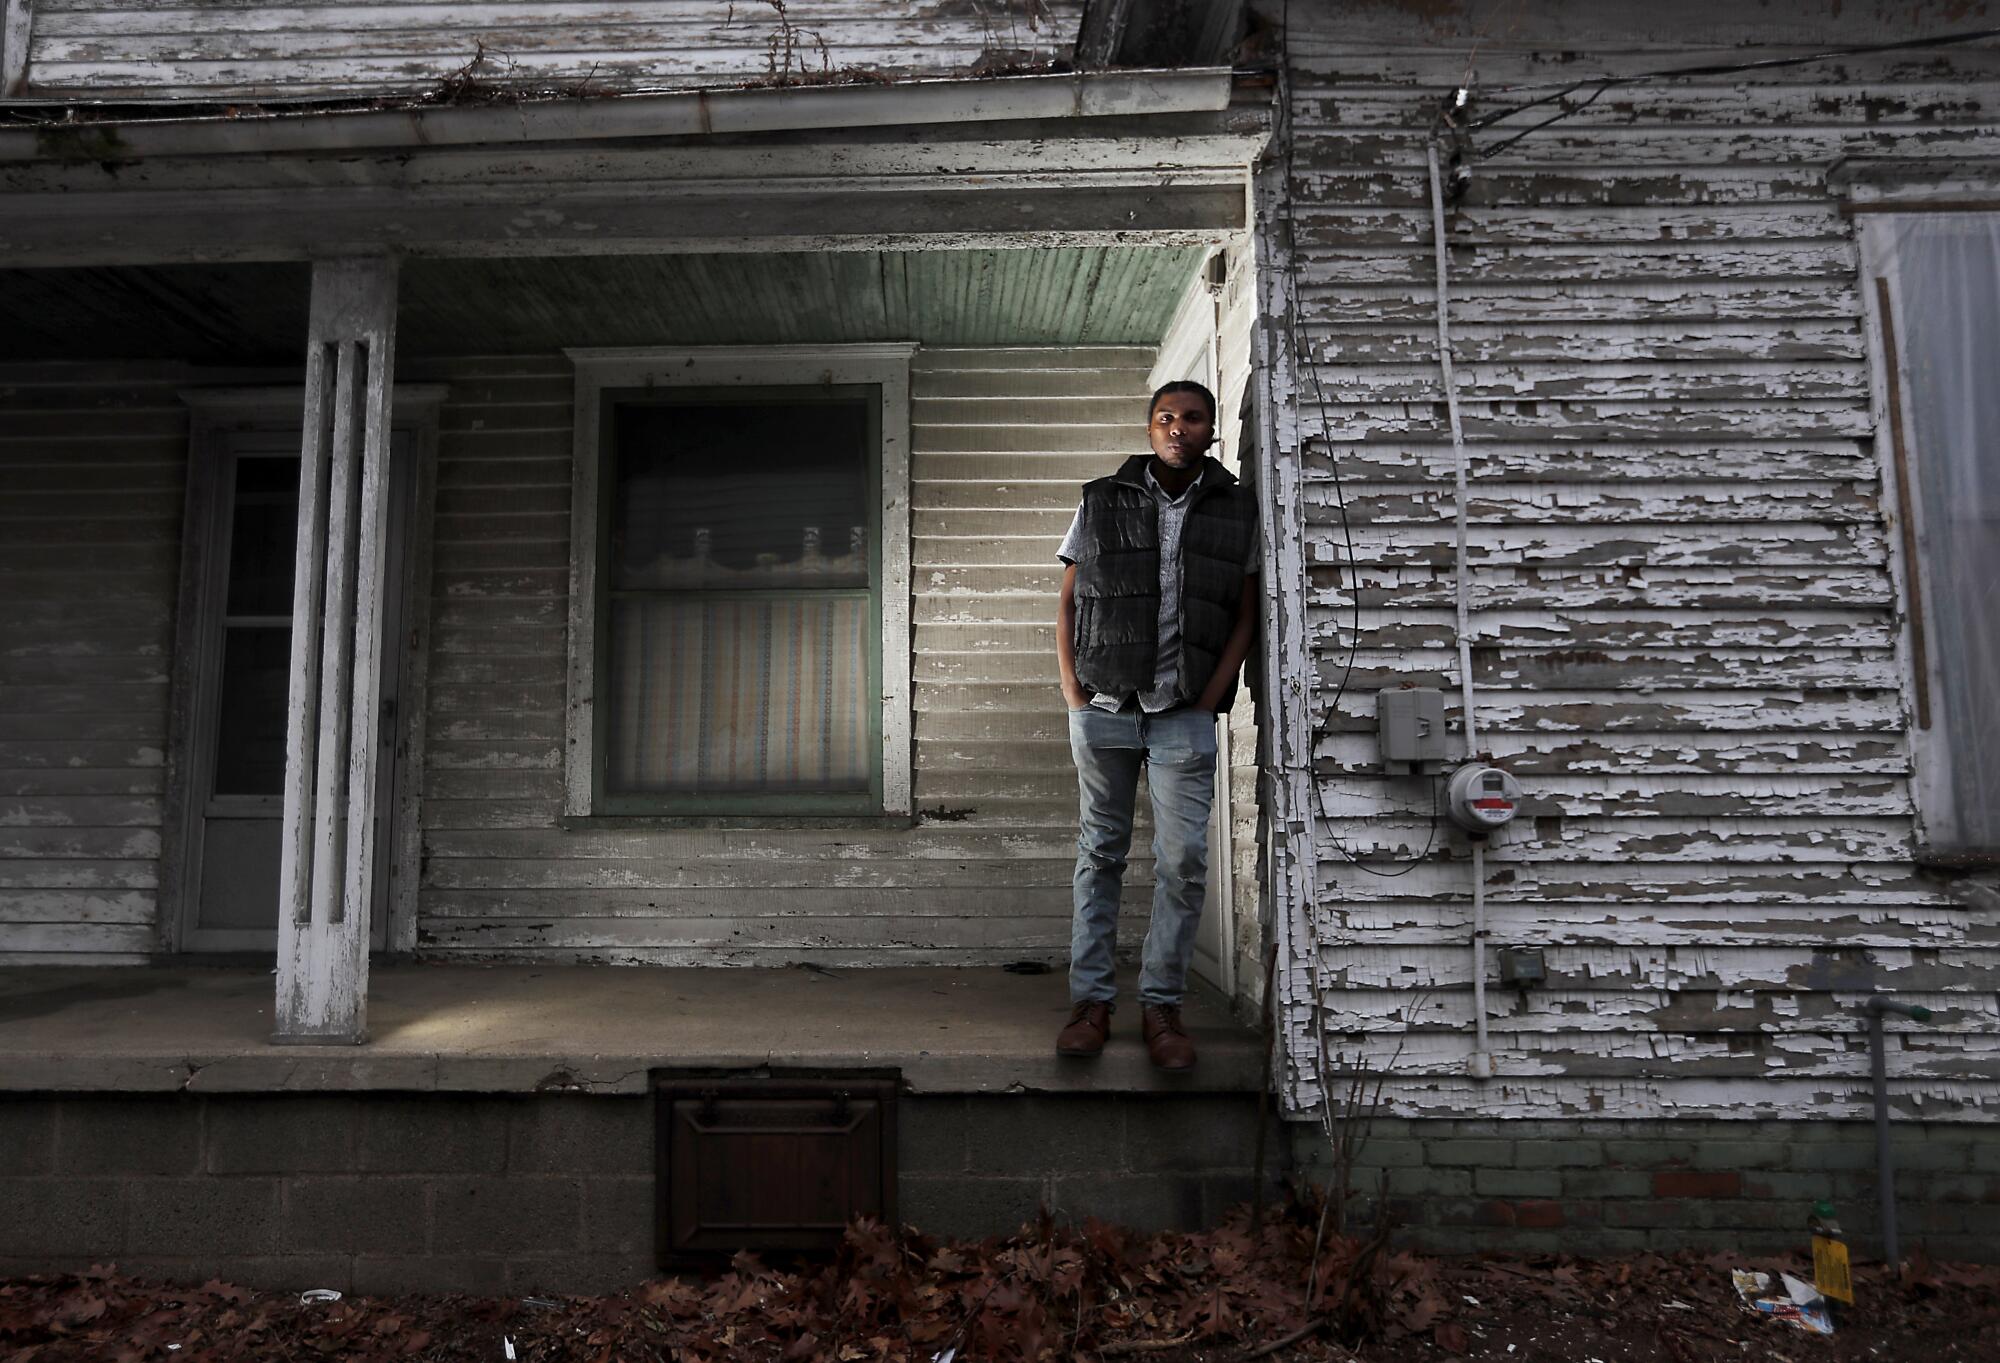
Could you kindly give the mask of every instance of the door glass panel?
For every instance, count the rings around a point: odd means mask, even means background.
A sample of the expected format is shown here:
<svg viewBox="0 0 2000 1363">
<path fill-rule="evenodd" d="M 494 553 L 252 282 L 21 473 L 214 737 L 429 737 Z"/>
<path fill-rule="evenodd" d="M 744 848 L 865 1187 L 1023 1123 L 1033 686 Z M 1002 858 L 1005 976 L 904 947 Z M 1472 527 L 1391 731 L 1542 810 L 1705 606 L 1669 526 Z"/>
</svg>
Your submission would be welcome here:
<svg viewBox="0 0 2000 1363">
<path fill-rule="evenodd" d="M 237 459 L 232 519 L 227 610 L 228 615 L 291 615 L 293 598 L 299 466 L 297 457 L 245 457 Z"/>
<path fill-rule="evenodd" d="M 212 793 L 219 795 L 283 795 L 291 631 L 289 626 L 230 625 L 226 631 Z"/>
<path fill-rule="evenodd" d="M 280 796 L 283 792 L 299 469 L 297 456 L 241 454 L 234 462 L 222 659 L 211 793 L 215 796 Z"/>
</svg>

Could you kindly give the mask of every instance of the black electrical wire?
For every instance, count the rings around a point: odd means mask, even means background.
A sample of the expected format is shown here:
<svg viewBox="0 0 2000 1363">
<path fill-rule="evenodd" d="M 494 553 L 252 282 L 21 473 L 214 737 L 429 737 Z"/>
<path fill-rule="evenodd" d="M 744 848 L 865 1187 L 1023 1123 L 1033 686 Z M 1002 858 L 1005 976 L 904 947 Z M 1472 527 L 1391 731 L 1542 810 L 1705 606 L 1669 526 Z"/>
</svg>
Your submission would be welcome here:
<svg viewBox="0 0 2000 1363">
<path fill-rule="evenodd" d="M 1334 845 L 1356 869 L 1378 878 L 1399 878 L 1424 864 L 1435 843 L 1440 820 L 1438 790 L 1439 778 L 1433 775 L 1430 779 L 1432 801 L 1430 818 L 1425 845 L 1417 854 L 1395 871 L 1379 871 L 1367 865 L 1338 841 Z"/>
<path fill-rule="evenodd" d="M 1609 86 L 1600 86 L 1588 97 L 1573 107 L 1565 106 L 1563 111 L 1537 123 L 1501 141 L 1476 151 L 1476 156 L 1481 159 L 1493 156 L 1534 133 L 1581 112 L 1597 100 Z"/>
<path fill-rule="evenodd" d="M 1453 115 L 1470 85 L 1470 77 L 1441 108 L 1431 134 L 1448 133 L 1455 144 L 1453 163 L 1462 167 L 1471 131 L 1487 128 L 1538 107 L 1559 103 L 1561 111 L 1473 154 L 1481 159 L 1495 155 L 1534 133 L 1584 111 L 1611 88 L 1660 80 L 1684 79 L 1799 66 L 1850 56 L 1962 44 L 2000 37 L 1999 27 L 1885 43 L 1849 46 L 1793 56 L 1687 66 L 1555 84 L 1495 87 L 1494 93 L 1548 88 L 1554 93 L 1462 122 Z M 1286 286 L 1292 313 L 1288 328 L 1296 361 L 1313 385 L 1322 443 L 1326 445 L 1345 551 L 1352 624 L 1347 655 L 1326 712 L 1335 713 L 1354 672 L 1360 637 L 1359 588 L 1354 576 L 1355 554 L 1343 480 L 1332 448 L 1331 421 L 1315 361 L 1308 352 L 1300 332 L 1302 305 L 1297 278 L 1295 209 L 1292 196 L 1294 107 L 1289 72 L 1290 0 L 1282 5 L 1278 73 L 1286 179 L 1286 220 L 1293 239 L 1286 261 Z M 1382 878 L 1396 878 L 1423 864 L 1434 844 L 1439 820 L 1437 779 L 1433 776 L 1431 819 L 1424 848 L 1398 870 L 1385 872 L 1367 866 L 1336 838 L 1332 843 L 1344 858 L 1362 872 Z M 1330 826 L 1315 773 L 1309 773 L 1314 815 L 1323 827 Z M 1583 89 L 1592 93 L 1572 106 L 1568 97 Z M 1322 732 L 1318 725 L 1309 725 L 1314 750 Z"/>
<path fill-rule="evenodd" d="M 1463 167 L 1471 133 L 1550 103 L 1563 105 L 1558 113 L 1473 154 L 1480 159 L 1493 156 L 1530 135 L 1587 109 L 1610 88 L 1647 82 L 1730 74 L 1803 65 L 1850 56 L 1962 44 L 2000 36 L 2000 27 L 1889 43 L 1860 45 L 1789 57 L 1767 58 L 1747 62 L 1698 65 L 1546 85 L 1495 87 L 1494 93 L 1552 88 L 1554 93 L 1462 122 L 1453 115 L 1468 91 L 1470 76 L 1446 101 L 1432 127 L 1432 137 L 1447 132 L 1453 140 L 1454 175 Z M 1291 238 L 1285 264 L 1287 294 L 1292 309 L 1288 329 L 1296 362 L 1313 383 L 1322 443 L 1326 446 L 1346 555 L 1345 563 L 1352 613 L 1350 644 L 1327 714 L 1336 712 L 1354 671 L 1360 636 L 1359 586 L 1355 579 L 1352 531 L 1338 459 L 1334 456 L 1330 417 L 1315 362 L 1303 344 L 1299 328 L 1302 311 L 1296 265 L 1296 220 L 1292 187 L 1294 161 L 1293 102 L 1289 71 L 1290 0 L 1282 3 L 1278 76 L 1285 161 L 1286 220 Z M 1333 845 L 1352 866 L 1377 878 L 1397 878 L 1424 864 L 1434 844 L 1439 821 L 1437 778 L 1431 777 L 1432 812 L 1424 849 L 1395 871 L 1379 871 L 1364 864 L 1341 840 L 1333 839 Z M 1316 772 L 1310 769 L 1322 729 L 1309 722 L 1308 774 L 1314 818 L 1330 829 Z M 1572 106 L 1566 102 L 1571 95 L 1589 88 L 1591 95 Z"/>
<path fill-rule="evenodd" d="M 1300 330 L 1303 307 L 1298 285 L 1295 198 L 1292 192 L 1294 141 L 1292 134 L 1294 114 L 1289 68 L 1289 0 L 1285 0 L 1281 11 L 1280 56 L 1278 66 L 1279 98 L 1283 124 L 1279 131 L 1285 150 L 1285 209 L 1289 240 L 1285 264 L 1286 290 L 1291 309 L 1287 328 L 1297 366 L 1311 379 L 1319 420 L 1320 438 L 1327 452 L 1345 555 L 1341 568 L 1346 577 L 1351 614 L 1348 649 L 1325 714 L 1335 714 L 1355 671 L 1361 633 L 1360 590 L 1355 568 L 1356 555 L 1340 462 L 1334 452 L 1330 416 L 1316 361 L 1308 352 Z M 1435 843 L 1439 820 L 1437 781 L 1433 776 L 1431 817 L 1425 845 L 1417 855 L 1395 871 L 1379 871 L 1365 864 L 1336 837 L 1331 843 L 1344 859 L 1363 872 L 1381 878 L 1396 878 L 1423 864 Z M 1308 775 L 1313 817 L 1330 832 L 1331 823 L 1325 808 L 1316 771 L 1311 768 L 1323 728 L 1309 718 Z M 1303 439 L 1299 455 L 1304 457 Z"/>
<path fill-rule="evenodd" d="M 1297 365 L 1311 381 L 1318 410 L 1321 442 L 1326 447 L 1346 560 L 1341 566 L 1348 580 L 1351 614 L 1348 650 L 1328 708 L 1329 713 L 1337 709 L 1355 669 L 1361 628 L 1358 584 L 1354 572 L 1355 555 L 1350 517 L 1339 460 L 1333 453 L 1330 418 L 1316 360 L 1312 358 L 1301 330 L 1303 302 L 1298 283 L 1296 209 L 1292 186 L 1295 139 L 1291 135 L 1294 114 L 1289 72 L 1287 27 L 1283 35 L 1279 79 L 1284 125 L 1281 134 L 1286 151 L 1286 181 L 1285 208 L 1289 239 L 1286 260 L 1286 283 L 1290 309 L 1289 332 Z M 1283 17 L 1288 21 L 1290 0 L 1286 0 Z"/>
<path fill-rule="evenodd" d="M 1491 87 L 1490 93 L 1505 93 L 1554 88 L 1556 94 L 1487 116 L 1474 125 L 1495 121 L 1591 84 L 1634 83 L 1657 79 L 1729 74 L 1810 64 L 1842 57 L 1961 44 L 2000 36 L 2000 28 L 1988 28 L 1874 44 L 1855 45 L 1786 57 L 1762 58 L 1744 62 L 1700 64 L 1565 82 L 1524 83 Z"/>
<path fill-rule="evenodd" d="M 1609 88 L 1646 82 L 1733 74 L 1798 66 L 1853 56 L 1963 44 L 2000 37 L 2000 28 L 1989 28 L 1889 42 L 1833 48 L 1795 56 L 1762 58 L 1744 62 L 1703 64 L 1584 79 L 1565 83 L 1533 84 L 1494 87 L 1489 94 L 1552 88 L 1553 93 L 1474 118 L 1464 126 L 1472 130 L 1482 129 L 1546 104 L 1562 103 L 1579 91 L 1596 87 L 1588 99 L 1501 142 L 1479 152 L 1482 158 L 1493 155 L 1530 134 L 1583 110 Z"/>
</svg>

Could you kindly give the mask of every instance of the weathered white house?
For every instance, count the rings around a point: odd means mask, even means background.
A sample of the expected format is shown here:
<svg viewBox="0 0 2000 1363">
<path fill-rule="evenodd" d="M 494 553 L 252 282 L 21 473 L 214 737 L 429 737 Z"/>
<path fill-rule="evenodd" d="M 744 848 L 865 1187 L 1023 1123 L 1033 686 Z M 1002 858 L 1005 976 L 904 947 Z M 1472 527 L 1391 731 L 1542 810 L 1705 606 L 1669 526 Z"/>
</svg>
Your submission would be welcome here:
<svg viewBox="0 0 2000 1363">
<path fill-rule="evenodd" d="M 2000 23 L 1976 3 L 1857 14 L 1837 6 L 1069 3 L 299 5 L 7 0 L 0 58 L 0 1020 L 0 1118 L 36 1156 L 0 1179 L 27 1213 L 0 1235 L 0 1268 L 112 1257 L 173 1270 L 400 1285 L 621 1282 L 682 1247 L 679 1138 L 806 1070 L 886 1084 L 858 1136 L 887 1207 L 939 1228 L 999 1225 L 1042 1201 L 1141 1221 L 1204 1220 L 1283 1164 L 1324 1160 L 1321 1121 L 1367 1075 L 1385 1076 L 1369 1166 L 1421 1240 L 1634 1248 L 1718 1235 L 1783 1244 L 1818 1197 L 1869 1225 L 1869 997 L 1889 992 L 1933 1016 L 1889 1021 L 1885 1060 L 1912 1234 L 1944 1253 L 1994 1252 L 1971 1204 L 2000 1188 L 2000 878 L 1992 369 L 2000 344 Z M 1268 528 L 1260 657 L 1222 743 L 1195 1090 L 1165 1086 L 1130 1052 L 1087 1072 L 1050 1056 L 1061 979 L 999 971 L 1065 957 L 1076 800 L 1052 663 L 1056 544 L 1082 484 L 1135 449 L 1150 388 L 1185 376 L 1222 395 L 1222 456 L 1261 492 Z M 1446 691 L 1449 761 L 1483 756 L 1522 782 L 1522 815 L 1477 850 L 1440 815 L 1436 778 L 1384 774 L 1376 697 L 1406 683 Z M 558 1228 L 529 1245 L 478 1208 L 499 1200 Z M 1266 1162 L 1255 1109 L 1268 1085 L 1290 1133 Z M 1141 932 L 1151 881 L 1135 848 L 1127 926 Z"/>
</svg>

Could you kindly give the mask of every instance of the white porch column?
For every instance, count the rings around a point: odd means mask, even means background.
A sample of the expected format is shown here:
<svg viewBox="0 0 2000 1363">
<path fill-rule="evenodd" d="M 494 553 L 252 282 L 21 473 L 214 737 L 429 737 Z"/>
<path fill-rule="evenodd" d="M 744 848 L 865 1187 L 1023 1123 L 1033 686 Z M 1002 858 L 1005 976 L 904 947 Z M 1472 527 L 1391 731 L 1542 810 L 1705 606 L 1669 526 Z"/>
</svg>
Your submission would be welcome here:
<svg viewBox="0 0 2000 1363">
<path fill-rule="evenodd" d="M 280 903 L 274 1043 L 360 1043 L 364 1041 L 374 848 L 375 767 L 379 713 L 381 600 L 386 523 L 397 277 L 394 258 L 317 260 L 312 271 L 280 870 Z"/>
</svg>

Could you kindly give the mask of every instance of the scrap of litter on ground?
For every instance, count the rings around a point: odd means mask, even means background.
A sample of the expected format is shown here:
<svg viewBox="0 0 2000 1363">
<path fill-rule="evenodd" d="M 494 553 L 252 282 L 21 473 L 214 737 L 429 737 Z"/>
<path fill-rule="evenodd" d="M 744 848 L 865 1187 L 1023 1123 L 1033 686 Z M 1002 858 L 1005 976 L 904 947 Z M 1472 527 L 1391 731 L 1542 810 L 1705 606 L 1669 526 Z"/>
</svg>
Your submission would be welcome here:
<svg viewBox="0 0 2000 1363">
<path fill-rule="evenodd" d="M 1865 1266 L 1854 1274 L 1855 1305 L 1827 1318 L 1828 1334 L 1756 1305 L 1758 1297 L 1811 1289 L 1808 1257 L 1747 1262 L 1722 1254 L 1644 1254 L 1605 1261 L 1546 1255 L 1442 1259 L 1395 1249 L 1385 1235 L 1336 1235 L 1296 1206 L 1253 1229 L 1246 1208 L 1209 1233 L 1141 1233 L 1092 1221 L 1070 1228 L 1045 1219 L 1012 1236 L 957 1243 L 857 1222 L 833 1259 L 790 1266 L 768 1265 L 745 1253 L 716 1273 L 661 1277 L 623 1294 L 595 1297 L 354 1296 L 333 1291 L 255 1291 L 220 1281 L 180 1287 L 127 1278 L 111 1268 L 0 1281 L 0 1363 L 319 1359 L 571 1363 L 995 1363 L 1132 1358 L 1172 1363 L 1233 1363 L 1257 1359 L 1543 1363 L 1707 1363 L 1711 1360 L 1922 1360 L 1927 1363 L 2000 1359 L 2000 1268 L 1911 1259 L 1900 1274 Z"/>
</svg>

